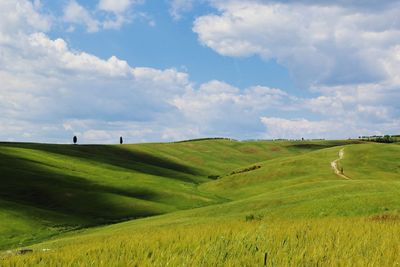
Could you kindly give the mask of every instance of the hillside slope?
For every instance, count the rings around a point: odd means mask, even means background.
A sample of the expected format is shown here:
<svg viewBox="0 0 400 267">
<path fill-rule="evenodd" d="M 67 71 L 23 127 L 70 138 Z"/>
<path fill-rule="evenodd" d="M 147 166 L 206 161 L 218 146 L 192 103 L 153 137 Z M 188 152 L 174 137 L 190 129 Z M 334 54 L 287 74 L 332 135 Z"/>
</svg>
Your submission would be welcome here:
<svg viewBox="0 0 400 267">
<path fill-rule="evenodd" d="M 259 162 L 276 166 L 274 160 L 290 158 L 329 147 L 350 143 L 346 141 L 281 142 L 240 142 L 225 140 L 205 140 L 188 142 L 161 144 L 146 144 L 115 146 L 92 145 L 88 146 L 5 143 L 0 144 L 0 170 L 1 174 L 0 195 L 0 233 L 2 237 L 0 247 L 18 246 L 39 241 L 62 232 L 92 226 L 167 213 L 225 202 L 258 194 L 258 189 L 267 185 L 257 182 L 257 172 L 252 172 L 256 177 L 253 184 L 257 191 L 251 188 L 251 184 L 238 191 L 229 182 L 231 172 Z M 276 173 L 276 179 L 287 180 Z M 223 178 L 213 181 L 218 175 Z M 264 166 L 261 171 L 269 169 Z M 248 175 L 244 173 L 239 177 Z"/>
<path fill-rule="evenodd" d="M 205 265 L 225 264 L 258 265 L 266 262 L 270 265 L 308 266 L 331 265 L 356 266 L 387 266 L 399 260 L 397 250 L 398 242 L 393 236 L 400 234 L 400 146 L 396 144 L 349 144 L 331 147 L 312 144 L 273 143 L 259 144 L 265 149 L 279 146 L 284 153 L 274 157 L 233 168 L 230 172 L 221 167 L 219 180 L 204 180 L 198 187 L 199 191 L 224 200 L 213 205 L 183 210 L 161 215 L 71 233 L 33 246 L 35 253 L 22 257 L 4 257 L 4 263 L 25 265 L 38 264 L 44 266 L 61 263 L 86 266 L 88 261 L 99 266 L 116 266 L 136 263 L 144 266 L 172 264 Z M 329 162 L 338 158 L 338 152 L 343 149 L 344 157 L 338 162 L 350 180 L 335 175 Z M 199 163 L 198 169 L 206 174 L 213 169 Z M 184 159 L 176 156 L 177 162 Z M 297 146 L 291 153 L 285 153 Z M 195 166 L 189 160 L 188 166 Z"/>
<path fill-rule="evenodd" d="M 232 200 L 231 202 L 222 204 L 219 211 L 207 208 L 213 216 L 221 213 L 221 209 L 226 214 L 236 215 L 254 212 L 268 217 L 303 218 L 334 216 L 362 216 L 387 212 L 397 213 L 400 209 L 400 146 L 387 144 L 364 144 L 360 145 L 351 145 L 329 148 L 311 152 L 302 155 L 280 158 L 256 164 L 261 167 L 251 171 L 227 176 L 221 179 L 203 184 L 200 188 Z M 344 158 L 339 162 L 349 180 L 335 174 L 329 163 L 337 158 L 340 149 L 344 149 Z"/>
</svg>

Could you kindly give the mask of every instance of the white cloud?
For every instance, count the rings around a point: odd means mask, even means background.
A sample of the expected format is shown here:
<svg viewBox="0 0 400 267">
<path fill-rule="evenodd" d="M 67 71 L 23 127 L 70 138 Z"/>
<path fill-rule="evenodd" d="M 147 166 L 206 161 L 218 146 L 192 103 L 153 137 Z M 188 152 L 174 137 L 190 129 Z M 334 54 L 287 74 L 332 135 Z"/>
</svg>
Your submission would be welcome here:
<svg viewBox="0 0 400 267">
<path fill-rule="evenodd" d="M 189 116 L 193 115 L 199 117 L 200 113 L 204 112 L 206 118 L 214 118 L 217 116 L 209 116 L 209 112 L 219 112 L 223 114 L 227 113 L 228 109 L 237 109 L 238 112 L 247 112 L 252 113 L 259 110 L 264 110 L 278 107 L 290 100 L 290 97 L 284 92 L 280 90 L 261 86 L 257 86 L 248 88 L 243 91 L 224 82 L 215 80 L 201 85 L 198 90 L 189 91 L 173 100 L 173 104 L 180 110 Z M 234 114 L 228 112 L 230 116 Z"/>
<path fill-rule="evenodd" d="M 131 19 L 127 19 L 125 16 L 118 14 L 117 13 L 113 19 L 108 19 L 103 22 L 103 28 L 106 29 L 118 29 L 124 24 L 131 21 L 129 20 Z"/>
<path fill-rule="evenodd" d="M 184 125 L 183 127 L 167 128 L 169 127 L 165 128 L 161 131 L 161 138 L 164 140 L 173 140 L 177 141 L 191 139 L 195 138 L 204 137 L 204 135 L 202 135 L 202 131 L 200 130 L 198 125 Z"/>
<path fill-rule="evenodd" d="M 331 6 L 338 6 L 351 7 L 359 9 L 365 9 L 363 10 L 382 8 L 387 7 L 398 2 L 398 0 L 383 0 L 385 1 L 379 0 L 331 0 L 327 1 L 325 0 L 296 0 L 296 3 L 306 4 L 308 5 Z M 287 3 L 289 1 L 285 0 L 272 0 L 271 2 L 283 3 Z M 264 0 L 257 0 L 255 1 L 262 2 L 267 2 Z M 220 1 L 218 0 L 213 0 L 216 1 Z"/>
<path fill-rule="evenodd" d="M 264 138 L 269 139 L 277 139 L 281 138 L 286 139 L 302 139 L 300 138 L 316 139 L 356 138 L 363 135 L 377 135 L 392 134 L 396 133 L 399 129 L 398 125 L 400 122 L 398 119 L 390 122 L 379 123 L 380 127 L 376 127 L 376 124 L 366 121 L 353 122 L 352 118 L 344 117 L 333 118 L 328 120 L 310 120 L 302 118 L 296 119 L 289 119 L 274 117 L 261 117 L 261 121 L 266 127 Z"/>
<path fill-rule="evenodd" d="M 260 134 L 263 130 L 259 122 L 258 118 L 263 114 L 274 112 L 274 110 L 282 110 L 289 109 L 295 100 L 295 98 L 290 96 L 281 90 L 260 86 L 250 87 L 242 90 L 224 82 L 214 80 L 201 85 L 198 89 L 189 90 L 184 94 L 176 96 L 171 103 L 182 113 L 190 125 L 195 124 L 200 125 L 203 132 L 211 135 L 226 136 L 237 138 L 254 138 Z"/>
<path fill-rule="evenodd" d="M 133 3 L 132 2 L 134 1 L 130 0 L 100 0 L 98 6 L 99 9 L 106 11 L 117 13 L 122 13 L 127 11 Z"/>
<path fill-rule="evenodd" d="M 120 135 L 124 138 L 125 142 L 130 142 L 147 141 L 151 140 L 156 141 L 159 137 L 158 133 L 154 131 L 154 125 L 144 123 L 121 121 L 109 121 L 77 119 L 64 121 L 63 126 L 65 130 L 79 136 L 79 142 L 104 143 L 118 143 Z"/>
<path fill-rule="evenodd" d="M 188 12 L 192 10 L 194 6 L 194 0 L 170 0 L 170 9 L 169 11 L 171 16 L 176 20 L 177 20 L 181 19 L 182 15 L 182 13 Z"/>
<path fill-rule="evenodd" d="M 359 132 L 366 134 L 377 131 L 393 133 L 400 131 L 400 127 L 397 123 L 400 116 L 400 108 L 397 100 L 400 99 L 400 76 L 398 70 L 400 66 L 400 18 L 397 11 L 400 7 L 400 1 L 320 1 L 306 0 L 293 3 L 286 1 L 259 1 L 255 0 L 241 1 L 223 1 L 215 0 L 211 2 L 218 12 L 199 17 L 194 21 L 193 31 L 197 33 L 200 42 L 224 56 L 245 57 L 256 55 L 266 60 L 275 60 L 288 69 L 299 86 L 319 95 L 311 98 L 296 99 L 293 103 L 298 112 L 321 120 L 291 119 L 263 116 L 263 123 L 271 127 L 267 127 L 269 136 L 280 137 L 289 136 L 299 130 L 315 137 L 319 135 L 342 137 Z M 331 125 L 342 125 L 337 130 Z M 272 124 L 276 130 L 271 130 Z"/>
<path fill-rule="evenodd" d="M 263 86 L 251 86 L 247 88 L 239 88 L 225 82 L 216 80 L 197 85 L 191 81 L 188 74 L 174 69 L 160 69 L 131 66 L 128 62 L 113 56 L 107 59 L 103 59 L 89 53 L 72 50 L 64 39 L 52 39 L 44 33 L 51 27 L 51 19 L 40 13 L 39 4 L 21 1 L 4 1 L 0 3 L 0 108 L 0 140 L 69 142 L 72 135 L 78 135 L 81 143 L 117 142 L 120 135 L 128 142 L 170 140 L 210 136 L 224 136 L 236 138 L 261 138 L 265 137 L 284 138 L 330 138 L 355 136 L 367 134 L 390 133 L 400 132 L 399 120 L 400 112 L 398 103 L 400 75 L 397 70 L 400 66 L 400 45 L 393 45 L 385 52 L 393 56 L 389 59 L 383 56 L 383 71 L 387 77 L 378 83 L 355 83 L 334 85 L 320 81 L 311 87 L 314 97 L 308 98 L 295 97 L 282 90 Z M 378 38 L 373 34 L 369 38 L 373 45 L 395 43 L 392 36 L 384 34 Z M 247 55 L 240 46 L 227 52 L 240 56 Z M 233 26 L 228 23 L 214 26 L 223 32 Z M 259 46 L 262 52 L 264 48 L 263 38 L 249 46 Z M 268 55 L 272 58 L 279 49 L 275 47 Z M 282 50 L 284 55 L 290 47 L 288 43 Z M 97 27 L 105 27 L 103 21 Z M 220 48 L 225 51 L 223 41 Z M 244 31 L 238 26 L 238 32 Z M 249 27 L 246 32 L 251 35 Z M 303 55 L 299 55 L 300 63 Z M 255 20 L 261 19 L 254 15 Z"/>
<path fill-rule="evenodd" d="M 145 13 L 141 12 L 136 12 L 133 14 L 132 10 L 134 6 L 142 4 L 146 1 L 143 0 L 100 0 L 97 7 L 99 10 L 107 12 L 106 18 L 104 20 L 102 24 L 104 29 L 119 29 L 123 25 L 131 22 L 135 17 L 143 19 L 144 18 L 152 25 L 156 23 L 150 18 L 150 16 Z"/>
<path fill-rule="evenodd" d="M 261 120 L 263 124 L 267 127 L 267 132 L 265 138 L 269 138 L 273 139 L 277 138 L 292 139 L 300 139 L 305 136 L 307 138 L 325 138 L 335 136 L 333 131 L 337 131 L 341 125 L 334 121 L 310 121 L 306 119 L 287 119 L 272 117 L 262 117 Z"/>
<path fill-rule="evenodd" d="M 67 22 L 76 24 L 80 24 L 86 26 L 88 32 L 96 32 L 98 31 L 100 26 L 100 22 L 93 17 L 89 12 L 89 11 L 79 4 L 74 0 L 70 0 L 64 9 L 64 14 L 63 19 Z"/>
<path fill-rule="evenodd" d="M 33 31 L 37 30 L 42 31 L 47 31 L 51 26 L 51 21 L 50 17 L 40 14 L 40 4 L 33 5 L 32 2 L 23 0 L 2 0 L 0 3 L 0 42 L 7 40 L 7 35 L 20 32 L 22 28 L 24 32 L 29 31 Z"/>
<path fill-rule="evenodd" d="M 151 17 L 145 13 L 141 12 L 133 12 L 133 7 L 136 5 L 142 4 L 146 1 L 142 0 L 100 0 L 98 3 L 96 8 L 88 9 L 81 5 L 75 0 L 69 0 L 63 11 L 64 15 L 63 18 L 64 22 L 76 25 L 81 25 L 85 26 L 88 32 L 96 32 L 102 29 L 119 29 L 124 25 L 132 22 L 134 18 L 144 18 L 152 25 L 156 24 Z M 74 30 L 70 25 L 67 30 L 68 31 Z"/>
<path fill-rule="evenodd" d="M 70 136 L 78 135 L 81 142 L 115 142 L 120 135 L 131 141 L 140 141 L 173 140 L 206 136 L 254 137 L 254 131 L 261 135 L 262 129 L 258 119 L 261 114 L 293 100 L 286 93 L 278 89 L 259 86 L 252 87 L 242 90 L 221 81 L 211 81 L 196 88 L 189 79 L 188 74 L 172 69 L 160 70 L 152 68 L 132 67 L 127 62 L 114 57 L 105 60 L 84 52 L 73 51 L 63 39 L 51 39 L 43 33 L 31 33 L 17 36 L 12 45 L 2 47 L 2 53 L 0 57 L 0 78 L 2 82 L 0 102 L 0 111 L 8 120 L 2 121 L 1 139 L 8 139 L 12 128 L 14 137 L 21 140 L 69 142 Z"/>
<path fill-rule="evenodd" d="M 238 57 L 257 55 L 267 60 L 273 59 L 288 68 L 298 83 L 305 87 L 313 85 L 335 85 L 378 82 L 388 79 L 390 74 L 386 65 L 393 60 L 393 54 L 390 50 L 400 43 L 400 18 L 397 13 L 400 4 L 397 0 L 397 9 L 393 7 L 378 9 L 373 12 L 362 9 L 356 11 L 352 8 L 340 5 L 308 5 L 259 1 L 216 1 L 215 5 L 220 13 L 202 16 L 196 19 L 193 29 L 198 35 L 201 43 L 211 48 L 222 55 Z"/>
<path fill-rule="evenodd" d="M 172 69 L 160 70 L 151 68 L 133 67 L 126 62 L 113 56 L 105 60 L 88 53 L 72 50 L 63 39 L 50 39 L 46 34 L 29 29 L 31 25 L 20 26 L 19 31 L 1 32 L 10 42 L 0 44 L 0 111 L 2 115 L 0 122 L 0 140 L 7 140 L 11 138 L 15 140 L 36 141 L 68 142 L 72 134 L 79 133 L 82 142 L 111 142 L 114 135 L 123 135 L 132 141 L 160 139 L 165 128 L 171 131 L 176 127 L 185 127 L 181 124 L 175 107 L 169 103 L 177 95 L 182 94 L 192 86 L 187 74 Z M 25 20 L 24 16 L 29 15 L 29 11 L 21 12 L 15 20 L 18 25 Z M 8 12 L 12 12 L 18 5 L 10 5 Z M 0 25 L 4 25 L 3 18 L 0 18 Z"/>
</svg>

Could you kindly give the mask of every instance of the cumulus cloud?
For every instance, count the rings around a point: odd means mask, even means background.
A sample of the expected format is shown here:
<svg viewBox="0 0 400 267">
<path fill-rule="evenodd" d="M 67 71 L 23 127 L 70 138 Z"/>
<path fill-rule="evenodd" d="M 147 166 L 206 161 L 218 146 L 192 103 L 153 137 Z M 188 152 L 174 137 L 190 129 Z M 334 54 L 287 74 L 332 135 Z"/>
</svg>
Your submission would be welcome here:
<svg viewBox="0 0 400 267">
<path fill-rule="evenodd" d="M 296 107 L 301 112 L 310 111 L 312 117 L 319 117 L 322 121 L 271 118 L 262 120 L 265 125 L 282 124 L 281 131 L 270 132 L 269 136 L 279 137 L 280 134 L 290 136 L 283 130 L 292 128 L 295 133 L 303 123 L 321 134 L 332 125 L 339 121 L 347 128 L 353 128 L 347 133 L 372 132 L 372 128 L 394 133 L 400 130 L 396 123 L 400 115 L 399 106 L 395 99 L 400 99 L 400 81 L 398 71 L 400 64 L 400 18 L 397 13 L 400 6 L 400 1 L 332 1 L 302 0 L 295 3 L 281 0 L 269 1 L 256 0 L 240 1 L 224 1 L 214 0 L 209 2 L 217 9 L 215 13 L 198 17 L 194 22 L 193 31 L 198 34 L 199 40 L 202 44 L 225 56 L 238 57 L 246 57 L 256 55 L 267 61 L 274 60 L 288 69 L 299 87 L 319 95 L 311 98 L 298 99 Z M 343 136 L 347 131 L 335 132 L 337 136 Z"/>
<path fill-rule="evenodd" d="M 7 83 L 20 80 L 21 73 L 25 73 L 30 76 L 37 75 L 36 79 L 32 86 L 37 91 L 41 88 L 50 90 L 55 89 L 64 97 L 63 102 L 71 101 L 71 105 L 80 101 L 93 101 L 91 108 L 98 105 L 98 110 L 92 112 L 100 117 L 109 111 L 113 113 L 117 110 L 124 110 L 123 102 L 126 105 L 135 104 L 135 94 L 139 94 L 142 98 L 138 104 L 143 105 L 144 97 L 150 102 L 156 103 L 161 102 L 152 96 L 159 95 L 168 98 L 169 94 L 183 89 L 189 85 L 186 74 L 180 73 L 173 69 L 159 70 L 148 68 L 132 68 L 128 63 L 113 56 L 106 60 L 101 59 L 93 55 L 83 52 L 73 52 L 62 39 L 51 40 L 44 33 L 35 33 L 26 37 L 24 50 L 29 51 L 31 56 L 18 58 L 21 64 L 14 65 L 10 62 L 4 61 L 3 70 L 10 70 L 9 76 L 17 76 L 13 79 L 8 79 Z M 76 105 L 76 109 L 85 109 L 85 106 Z M 96 99 L 97 95 L 101 95 L 102 99 Z M 128 99 L 120 101 L 125 95 Z M 123 116 L 136 116 L 132 114 Z M 46 75 L 51 76 L 49 80 Z"/>
<path fill-rule="evenodd" d="M 245 136 L 249 138 L 262 134 L 263 129 L 258 116 L 292 100 L 291 96 L 281 90 L 260 86 L 249 87 L 243 90 L 221 81 L 212 81 L 196 86 L 190 80 L 188 74 L 172 69 L 161 70 L 152 68 L 132 67 L 125 61 L 113 56 L 108 59 L 102 59 L 91 54 L 72 50 L 64 39 L 51 39 L 44 32 L 31 31 L 10 35 L 12 42 L 1 47 L 0 62 L 0 78 L 2 82 L 0 98 L 0 111 L 3 115 L 0 130 L 0 139 L 7 139 L 61 142 L 68 142 L 71 135 L 78 135 L 81 142 L 115 142 L 119 136 L 124 136 L 127 141 L 140 141 L 175 140 L 205 136 L 230 136 L 239 138 Z"/>
<path fill-rule="evenodd" d="M 96 32 L 102 29 L 119 29 L 125 24 L 132 22 L 135 17 L 137 17 L 149 21 L 149 24 L 153 25 L 154 21 L 146 14 L 142 12 L 136 13 L 132 11 L 135 5 L 143 4 L 145 0 L 99 0 L 96 8 L 89 9 L 83 6 L 75 0 L 69 0 L 69 1 L 64 8 L 63 13 L 64 13 L 63 18 L 64 22 L 74 25 L 82 25 L 86 28 L 87 32 Z M 68 27 L 69 31 L 73 31 L 75 27 Z"/>
<path fill-rule="evenodd" d="M 80 24 L 86 26 L 88 32 L 96 32 L 99 30 L 100 22 L 93 17 L 92 16 L 89 12 L 89 11 L 79 4 L 74 0 L 70 0 L 64 9 L 64 15 L 63 19 L 67 22 L 76 24 Z"/>
<path fill-rule="evenodd" d="M 41 31 L 47 31 L 51 26 L 51 18 L 48 16 L 40 14 L 40 6 L 39 1 L 35 4 L 29 1 L 23 0 L 2 0 L 0 3 L 0 13 L 1 17 L 0 22 L 0 41 L 5 41 L 10 34 L 20 32 L 21 30 L 26 31 L 38 30 Z"/>
<path fill-rule="evenodd" d="M 259 1 L 218 1 L 215 5 L 220 13 L 203 16 L 196 19 L 193 29 L 198 35 L 201 43 L 211 48 L 222 55 L 238 57 L 257 55 L 267 60 L 273 59 L 288 68 L 298 83 L 304 87 L 315 85 L 330 85 L 378 82 L 388 78 L 388 73 L 385 69 L 385 64 L 392 61 L 393 55 L 389 50 L 400 43 L 400 19 L 397 13 L 397 9 L 389 8 L 373 12 L 359 10 L 358 12 L 341 5 L 312 5 Z"/>
<path fill-rule="evenodd" d="M 192 86 L 187 74 L 173 69 L 163 70 L 131 66 L 125 61 L 113 56 L 108 59 L 102 59 L 91 54 L 72 50 L 64 39 L 52 39 L 42 32 L 44 22 L 32 24 L 26 17 L 34 12 L 40 22 L 47 20 L 30 5 L 26 5 L 27 9 L 12 20 L 12 25 L 5 16 L 0 18 L 1 28 L 6 23 L 11 27 L 18 27 L 19 31 L 2 31 L 1 34 L 8 43 L 0 42 L 0 111 L 3 115 L 0 119 L 0 139 L 34 140 L 39 141 L 66 141 L 65 137 L 78 132 L 85 142 L 110 141 L 114 135 L 127 135 L 134 140 L 155 140 L 163 135 L 164 128 L 171 132 L 174 127 L 184 127 L 179 121 L 179 114 L 175 114 L 177 109 L 170 103 L 176 95 L 182 94 Z M 7 3 L 8 12 L 12 12 L 20 8 L 18 4 Z M 176 118 L 178 123 L 170 124 L 171 118 Z"/>
<path fill-rule="evenodd" d="M 65 120 L 119 121 L 124 121 L 128 123 L 136 122 L 151 121 L 155 123 L 166 118 L 165 112 L 174 113 L 167 101 L 175 94 L 183 93 L 190 84 L 185 73 L 180 73 L 173 69 L 159 70 L 148 68 L 136 68 L 129 66 L 126 62 L 114 57 L 104 60 L 86 53 L 71 51 L 63 39 L 50 40 L 44 33 L 35 33 L 19 38 L 23 46 L 10 48 L 2 47 L 0 79 L 2 80 L 0 107 L 5 117 L 20 121 L 61 124 Z M 21 54 L 18 58 L 13 57 L 16 50 Z M 79 131 L 79 128 L 64 128 L 75 131 Z"/>
<path fill-rule="evenodd" d="M 203 84 L 197 89 L 193 89 L 173 99 L 172 104 L 183 114 L 187 121 L 201 125 L 204 133 L 211 135 L 228 136 L 238 138 L 254 138 L 260 135 L 263 130 L 258 120 L 260 115 L 273 112 L 278 109 L 283 110 L 288 109 L 296 99 L 281 90 L 267 87 L 259 86 L 250 87 L 242 90 L 224 82 L 215 80 Z"/>
<path fill-rule="evenodd" d="M 229 3 L 229 8 L 221 8 L 222 13 L 199 18 L 194 25 L 199 32 L 200 40 L 220 53 L 232 56 L 260 55 L 264 58 L 275 58 L 290 66 L 300 67 L 309 54 L 311 59 L 298 72 L 295 68 L 291 70 L 297 77 L 310 79 L 309 87 L 314 97 L 296 97 L 280 89 L 257 85 L 244 88 L 239 88 L 223 81 L 213 80 L 199 85 L 191 81 L 188 74 L 174 69 L 156 69 L 130 65 L 127 61 L 113 56 L 105 59 L 86 52 L 73 50 L 64 39 L 50 38 L 46 33 L 51 27 L 52 19 L 41 12 L 39 4 L 23 0 L 7 1 L 0 2 L 0 130 L 0 140 L 68 142 L 72 135 L 78 135 L 81 143 L 115 143 L 121 135 L 127 142 L 144 141 L 175 140 L 208 136 L 224 136 L 242 139 L 251 138 L 332 138 L 384 133 L 400 132 L 399 90 L 400 76 L 397 70 L 400 66 L 400 48 L 396 40 L 396 24 L 389 33 L 364 32 L 372 46 L 363 45 L 360 50 L 374 55 L 349 66 L 358 70 L 358 65 L 370 65 L 359 72 L 363 73 L 375 63 L 382 67 L 381 73 L 376 76 L 350 82 L 330 82 L 328 78 L 341 66 L 346 63 L 347 58 L 335 57 L 327 52 L 340 50 L 327 50 L 316 40 L 325 36 L 330 43 L 333 34 L 322 31 L 311 36 L 301 35 L 302 40 L 296 40 L 285 27 L 296 28 L 290 20 L 293 11 L 300 11 L 292 17 L 301 17 L 308 8 L 333 8 L 315 4 L 288 6 L 282 3 L 275 2 L 272 7 L 261 1 L 248 2 L 240 12 L 235 9 L 244 2 Z M 270 16 L 286 19 L 289 26 L 271 20 L 262 25 L 263 18 L 252 12 L 255 4 L 262 10 L 271 11 Z M 119 6 L 110 6 L 115 2 L 103 1 L 103 12 L 125 12 L 126 2 L 122 1 Z M 259 25 L 282 29 L 281 36 L 276 36 Z M 335 5 L 333 14 L 347 14 L 347 7 Z M 75 1 L 75 12 L 91 15 Z M 214 21 L 218 22 L 207 34 L 205 25 Z M 278 45 L 281 40 L 292 42 L 294 51 L 290 51 L 291 44 Z M 388 24 L 378 19 L 382 24 L 372 26 L 384 29 Z M 99 29 L 104 27 L 104 20 L 96 24 Z M 314 29 L 325 28 L 314 24 Z M 380 45 L 389 48 L 383 52 Z M 376 55 L 382 56 L 377 63 Z M 353 47 L 349 51 L 359 51 Z M 73 11 L 69 18 L 74 19 Z M 314 55 L 322 56 L 315 60 Z M 244 27 L 241 23 L 252 25 Z M 140 2 L 128 1 L 133 4 Z"/>
</svg>

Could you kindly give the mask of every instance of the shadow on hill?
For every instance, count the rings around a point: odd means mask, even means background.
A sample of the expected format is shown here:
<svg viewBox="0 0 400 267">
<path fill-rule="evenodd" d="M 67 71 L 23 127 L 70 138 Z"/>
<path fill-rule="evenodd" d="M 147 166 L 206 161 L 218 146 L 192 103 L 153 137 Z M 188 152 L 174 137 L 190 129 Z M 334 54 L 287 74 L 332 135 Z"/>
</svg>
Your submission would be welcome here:
<svg viewBox="0 0 400 267">
<path fill-rule="evenodd" d="M 299 149 L 308 149 L 313 150 L 322 149 L 332 147 L 335 145 L 321 144 L 313 144 L 307 143 L 309 144 L 297 144 L 289 145 L 288 147 Z"/>
<path fill-rule="evenodd" d="M 355 140 L 340 140 L 338 141 L 329 141 L 322 143 L 307 143 L 306 141 L 303 143 L 296 143 L 286 146 L 289 148 L 306 149 L 315 150 L 333 147 L 338 146 L 353 144 L 361 144 L 362 142 Z"/>
<path fill-rule="evenodd" d="M 32 149 L 40 151 L 78 158 L 91 161 L 107 164 L 117 167 L 135 171 L 137 172 L 180 180 L 188 182 L 194 182 L 192 175 L 201 175 L 201 171 L 195 168 L 182 164 L 173 161 L 168 159 L 155 156 L 145 152 L 133 150 L 111 145 L 60 145 L 46 144 L 24 143 L 2 143 L 3 146 Z"/>
<path fill-rule="evenodd" d="M 151 200 L 157 198 L 157 193 L 144 189 L 124 189 L 108 186 L 96 184 L 80 178 L 53 172 L 43 169 L 39 165 L 32 161 L 7 155 L 0 152 L 0 168 L 1 172 L 0 183 L 0 199 L 41 209 L 53 211 L 68 216 L 75 216 L 93 225 L 98 224 L 123 220 L 129 218 L 145 217 L 159 214 L 167 212 L 155 207 L 157 203 L 142 202 L 140 200 Z"/>
</svg>

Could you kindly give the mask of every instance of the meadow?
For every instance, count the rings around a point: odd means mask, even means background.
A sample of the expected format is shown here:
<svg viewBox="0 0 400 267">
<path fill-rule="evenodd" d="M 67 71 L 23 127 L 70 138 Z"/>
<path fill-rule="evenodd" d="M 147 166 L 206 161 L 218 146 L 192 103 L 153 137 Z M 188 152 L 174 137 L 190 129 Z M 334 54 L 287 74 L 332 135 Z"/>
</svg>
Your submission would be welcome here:
<svg viewBox="0 0 400 267">
<path fill-rule="evenodd" d="M 398 237 L 400 232 L 400 144 L 367 143 L 354 140 L 332 141 L 250 141 L 242 142 L 222 139 L 172 143 L 96 146 L 6 143 L 0 144 L 1 170 L 0 203 L 0 266 L 290 266 L 395 266 L 400 264 Z M 336 175 L 330 165 L 342 148 L 345 156 L 338 162 L 348 180 Z M 33 251 L 20 255 L 18 251 L 23 247 Z"/>
<path fill-rule="evenodd" d="M 5 257 L 2 262 L 2 266 L 394 266 L 400 264 L 398 254 L 399 244 L 397 238 L 400 233 L 399 223 L 391 220 L 348 218 L 342 219 L 284 220 L 274 221 L 262 220 L 246 221 L 240 220 L 202 223 L 193 225 L 180 225 L 148 228 L 139 230 L 131 230 L 127 233 L 125 229 L 115 230 L 104 229 L 101 233 L 86 235 L 43 244 L 34 247 L 35 253 L 21 256 Z"/>
</svg>

